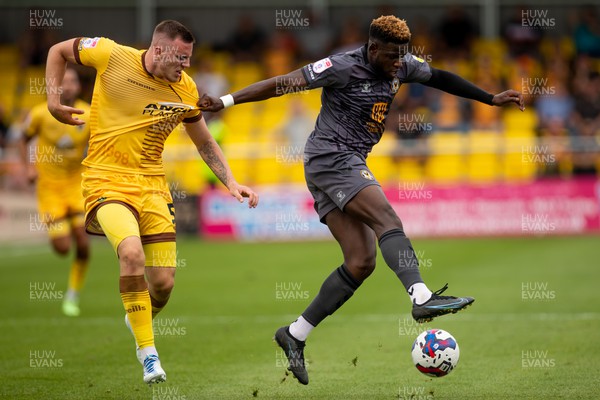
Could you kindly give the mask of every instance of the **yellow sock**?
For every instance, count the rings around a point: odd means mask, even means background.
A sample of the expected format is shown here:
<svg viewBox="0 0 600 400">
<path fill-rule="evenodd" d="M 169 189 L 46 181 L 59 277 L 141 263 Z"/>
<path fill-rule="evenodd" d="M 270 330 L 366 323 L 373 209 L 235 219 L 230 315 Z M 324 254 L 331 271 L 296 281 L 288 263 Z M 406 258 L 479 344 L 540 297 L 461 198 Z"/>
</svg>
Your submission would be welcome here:
<svg viewBox="0 0 600 400">
<path fill-rule="evenodd" d="M 140 348 L 144 348 L 150 346 L 154 347 L 154 340 L 152 322 L 152 308 L 148 289 L 140 292 L 129 292 L 121 293 L 121 297 L 137 344 Z"/>
<path fill-rule="evenodd" d="M 78 293 L 83 286 L 85 279 L 88 267 L 88 260 L 85 260 L 76 258 L 73 262 L 70 269 L 68 284 L 68 290 Z"/>
</svg>

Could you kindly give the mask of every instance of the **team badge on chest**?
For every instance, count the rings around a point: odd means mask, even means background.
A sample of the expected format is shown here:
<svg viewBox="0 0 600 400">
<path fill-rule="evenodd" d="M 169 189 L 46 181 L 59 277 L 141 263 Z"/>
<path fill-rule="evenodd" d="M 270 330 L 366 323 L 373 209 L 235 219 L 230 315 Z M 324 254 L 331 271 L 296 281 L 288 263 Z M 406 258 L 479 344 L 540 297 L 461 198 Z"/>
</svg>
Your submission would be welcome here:
<svg viewBox="0 0 600 400">
<path fill-rule="evenodd" d="M 391 84 L 391 90 L 393 94 L 396 94 L 399 89 L 400 86 L 400 82 L 398 77 L 394 78 Z"/>
</svg>

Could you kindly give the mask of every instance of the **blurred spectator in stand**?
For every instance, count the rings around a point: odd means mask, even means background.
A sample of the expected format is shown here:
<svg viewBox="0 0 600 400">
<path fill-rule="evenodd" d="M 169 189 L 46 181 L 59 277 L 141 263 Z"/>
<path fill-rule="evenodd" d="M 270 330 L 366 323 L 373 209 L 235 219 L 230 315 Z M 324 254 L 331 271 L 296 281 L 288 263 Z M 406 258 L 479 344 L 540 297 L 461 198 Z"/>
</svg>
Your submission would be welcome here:
<svg viewBox="0 0 600 400">
<path fill-rule="evenodd" d="M 291 98 L 288 114 L 284 120 L 285 122 L 277 131 L 280 141 L 292 147 L 294 151 L 298 150 L 298 154 L 302 154 L 306 141 L 308 137 L 314 129 L 315 123 L 315 116 L 311 114 L 309 110 L 300 98 L 301 95 L 297 95 Z"/>
<path fill-rule="evenodd" d="M 221 73 L 215 70 L 211 55 L 209 55 L 199 57 L 196 65 L 197 70 L 193 77 L 198 89 L 198 93 L 202 94 L 206 93 L 212 96 L 219 96 L 223 93 L 228 93 L 229 89 L 229 83 L 226 77 Z"/>
<path fill-rule="evenodd" d="M 315 61 L 324 57 L 331 53 L 330 50 L 332 46 L 332 30 L 328 23 L 319 12 L 311 9 L 307 13 L 309 21 L 308 29 L 300 29 L 295 32 L 300 48 L 300 58 L 302 62 L 310 62 Z"/>
<path fill-rule="evenodd" d="M 499 66 L 493 62 L 491 55 L 487 53 L 480 53 L 475 60 L 474 71 L 474 82 L 475 84 L 491 93 L 496 93 L 501 91 L 501 87 L 503 86 L 501 72 Z M 482 103 L 476 102 L 470 103 L 471 125 L 473 129 L 484 130 L 498 131 L 500 127 L 500 122 L 501 108 L 497 107 L 490 107 Z"/>
<path fill-rule="evenodd" d="M 420 168 L 424 168 L 425 164 L 427 160 L 429 151 L 427 139 L 432 132 L 432 112 L 427 106 L 435 89 L 422 85 L 408 85 L 401 86 L 395 98 L 390 107 L 390 111 L 386 120 L 386 131 L 393 132 L 396 136 L 396 145 L 392 152 L 392 161 L 397 164 L 404 160 L 408 160 L 415 161 Z"/>
<path fill-rule="evenodd" d="M 514 9 L 512 17 L 504 24 L 503 37 L 507 44 L 510 54 L 514 59 L 525 55 L 534 58 L 539 58 L 539 46 L 543 37 L 543 30 L 535 24 L 540 22 L 535 18 L 528 18 L 529 13 L 536 10 L 528 9 L 522 7 L 518 7 Z"/>
<path fill-rule="evenodd" d="M 539 160 L 537 160 L 539 177 L 547 177 L 564 176 L 568 174 L 571 163 L 571 149 L 569 141 L 568 130 L 565 123 L 566 121 L 562 118 L 549 115 L 542 122 L 539 132 L 539 141 L 538 148 L 543 150 L 538 156 Z"/>
<path fill-rule="evenodd" d="M 0 103 L 0 160 L 2 159 L 5 147 L 6 147 L 8 135 L 8 130 L 9 128 L 7 122 L 8 121 L 5 110 L 4 106 Z"/>
<path fill-rule="evenodd" d="M 241 62 L 248 61 L 257 62 L 261 61 L 266 37 L 264 33 L 256 24 L 252 17 L 246 14 L 240 17 L 238 24 L 229 41 L 229 49 L 233 56 L 235 62 Z"/>
<path fill-rule="evenodd" d="M 294 36 L 291 34 L 290 29 L 277 29 L 270 35 L 268 46 L 265 52 L 264 62 L 266 71 L 265 72 L 267 77 L 282 75 L 295 68 L 299 57 L 299 46 Z"/>
<path fill-rule="evenodd" d="M 554 125 L 558 124 L 566 128 L 570 116 L 574 109 L 574 103 L 573 99 L 568 91 L 567 84 L 567 77 L 563 71 L 563 67 L 558 65 L 553 69 L 548 71 L 547 88 L 550 94 L 536 97 L 535 105 L 541 130 L 548 128 L 546 125 L 551 120 Z"/>
<path fill-rule="evenodd" d="M 350 17 L 344 21 L 339 34 L 335 42 L 332 54 L 343 53 L 360 47 L 366 43 L 368 39 L 363 28 L 360 23 L 359 19 L 355 17 Z"/>
<path fill-rule="evenodd" d="M 581 83 L 574 93 L 575 102 L 574 111 L 571 116 L 573 159 L 573 174 L 580 175 L 597 174 L 600 161 L 600 74 L 594 71 L 589 73 L 587 84 Z"/>
<path fill-rule="evenodd" d="M 447 8 L 437 30 L 438 38 L 438 42 L 440 46 L 440 51 L 453 57 L 467 58 L 470 54 L 471 45 L 474 39 L 477 35 L 477 29 L 474 23 L 462 6 L 453 5 Z"/>
<path fill-rule="evenodd" d="M 436 54 L 441 58 L 441 56 L 435 45 L 437 42 L 433 37 L 429 24 L 428 19 L 420 15 L 414 19 L 414 22 L 408 22 L 411 27 L 411 40 L 409 44 L 409 52 L 424 59 L 429 63 L 435 61 L 433 55 Z M 392 14 L 381 14 L 384 15 L 394 15 Z"/>
<path fill-rule="evenodd" d="M 468 133 L 470 114 L 469 101 L 442 91 L 437 90 L 432 93 L 432 99 L 428 106 L 434 113 L 433 121 L 436 131 L 450 131 Z M 468 79 L 472 79 L 472 74 L 471 67 L 466 61 L 452 58 L 449 58 L 438 63 L 438 68 L 446 70 Z"/>
<path fill-rule="evenodd" d="M 577 53 L 582 54 L 586 54 L 596 58 L 600 58 L 600 20 L 598 16 L 598 11 L 596 6 L 591 5 L 581 8 L 580 21 L 575 28 L 574 35 L 574 39 Z"/>
<path fill-rule="evenodd" d="M 58 40 L 54 31 L 46 29 L 27 29 L 20 38 L 18 44 L 20 55 L 19 65 L 21 69 L 23 69 L 29 66 L 40 66 L 45 64 L 48 52 L 51 46 L 55 44 Z"/>
</svg>

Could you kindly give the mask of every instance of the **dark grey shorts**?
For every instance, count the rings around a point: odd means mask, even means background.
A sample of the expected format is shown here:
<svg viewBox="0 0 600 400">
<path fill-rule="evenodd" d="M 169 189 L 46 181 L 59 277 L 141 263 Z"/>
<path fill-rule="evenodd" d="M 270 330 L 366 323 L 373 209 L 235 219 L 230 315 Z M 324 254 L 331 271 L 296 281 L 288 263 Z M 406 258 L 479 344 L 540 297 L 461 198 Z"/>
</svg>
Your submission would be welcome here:
<svg viewBox="0 0 600 400">
<path fill-rule="evenodd" d="M 363 158 L 353 153 L 339 153 L 316 155 L 307 154 L 304 169 L 307 186 L 315 201 L 314 206 L 319 216 L 320 221 L 325 224 L 324 217 L 336 207 L 343 211 L 346 204 L 362 189 L 370 185 L 379 185 Z"/>
</svg>

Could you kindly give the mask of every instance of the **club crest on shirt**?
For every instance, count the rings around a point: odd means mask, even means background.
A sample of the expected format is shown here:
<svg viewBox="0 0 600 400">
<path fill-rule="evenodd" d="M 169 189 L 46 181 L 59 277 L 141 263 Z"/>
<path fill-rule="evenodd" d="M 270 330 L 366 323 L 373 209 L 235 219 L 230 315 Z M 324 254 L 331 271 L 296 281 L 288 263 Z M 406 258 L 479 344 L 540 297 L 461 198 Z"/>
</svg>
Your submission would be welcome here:
<svg viewBox="0 0 600 400">
<path fill-rule="evenodd" d="M 369 180 L 374 180 L 374 178 L 370 171 L 364 169 L 360 171 L 361 176 L 366 179 Z"/>
<path fill-rule="evenodd" d="M 397 77 L 393 79 L 391 86 L 391 90 L 393 94 L 397 93 L 397 90 L 398 92 L 400 86 L 400 82 L 398 77 Z"/>
</svg>

